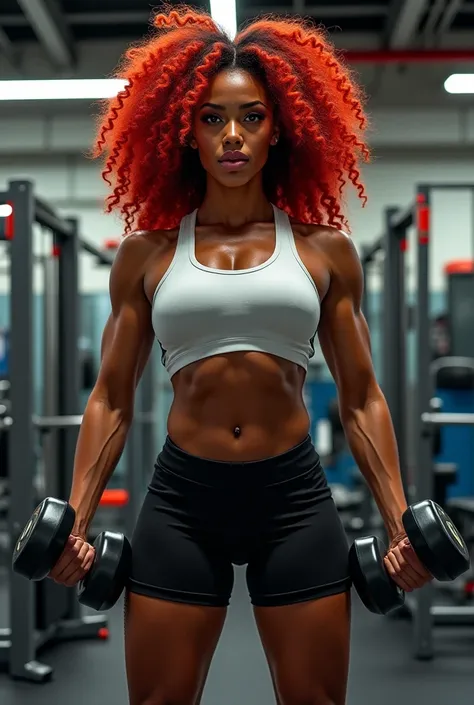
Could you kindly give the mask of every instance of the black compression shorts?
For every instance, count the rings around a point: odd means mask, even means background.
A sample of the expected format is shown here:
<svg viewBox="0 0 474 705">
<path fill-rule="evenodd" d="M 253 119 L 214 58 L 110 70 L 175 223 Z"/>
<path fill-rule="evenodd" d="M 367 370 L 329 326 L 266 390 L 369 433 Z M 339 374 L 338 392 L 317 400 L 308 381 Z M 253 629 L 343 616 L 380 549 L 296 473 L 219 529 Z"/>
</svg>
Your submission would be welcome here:
<svg viewBox="0 0 474 705">
<path fill-rule="evenodd" d="M 247 582 L 252 604 L 258 606 L 281 606 L 328 596 L 350 590 L 347 540 L 317 453 L 309 437 L 301 443 L 283 454 L 259 461 L 241 462 L 224 462 L 199 458 L 184 452 L 168 438 L 155 466 L 155 471 L 140 513 L 133 539 L 133 566 L 129 587 L 131 592 L 155 598 L 208 606 L 228 606 L 234 582 L 233 565 L 247 564 Z"/>
</svg>

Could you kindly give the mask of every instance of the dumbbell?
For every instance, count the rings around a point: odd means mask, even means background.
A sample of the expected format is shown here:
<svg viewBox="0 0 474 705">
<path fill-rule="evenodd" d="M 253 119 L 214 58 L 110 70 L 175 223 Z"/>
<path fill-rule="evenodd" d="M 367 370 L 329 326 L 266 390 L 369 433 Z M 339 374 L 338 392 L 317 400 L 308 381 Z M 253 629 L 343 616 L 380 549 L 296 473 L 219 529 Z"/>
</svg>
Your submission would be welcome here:
<svg viewBox="0 0 474 705">
<path fill-rule="evenodd" d="M 403 515 L 402 519 L 405 530 L 412 547 L 420 561 L 436 580 L 444 582 L 452 581 L 468 570 L 470 566 L 470 558 L 468 549 L 461 535 L 450 518 L 439 505 L 431 500 L 425 500 L 410 506 Z M 354 586 L 361 600 L 368 610 L 376 614 L 386 614 L 403 606 L 405 599 L 405 592 L 396 585 L 386 570 L 384 564 L 386 549 L 382 542 L 374 536 L 356 539 L 350 550 L 349 556 L 350 570 Z"/>
<path fill-rule="evenodd" d="M 67 502 L 52 498 L 46 498 L 36 508 L 16 543 L 13 554 L 12 565 L 14 571 L 33 581 L 40 581 L 47 577 L 58 561 L 65 547 L 75 522 L 75 511 Z M 121 533 L 106 531 L 98 536 L 94 542 L 95 558 L 92 567 L 78 586 L 78 598 L 80 603 L 99 611 L 110 609 L 120 597 L 130 573 L 131 565 L 131 547 L 127 538 Z"/>
</svg>

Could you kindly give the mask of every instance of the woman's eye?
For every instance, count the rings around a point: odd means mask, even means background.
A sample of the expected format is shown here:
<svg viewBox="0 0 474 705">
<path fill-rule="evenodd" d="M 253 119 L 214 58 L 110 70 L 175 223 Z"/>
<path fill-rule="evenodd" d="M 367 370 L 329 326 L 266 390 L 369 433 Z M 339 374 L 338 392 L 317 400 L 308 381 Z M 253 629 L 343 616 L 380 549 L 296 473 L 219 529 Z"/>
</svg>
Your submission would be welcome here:
<svg viewBox="0 0 474 705">
<path fill-rule="evenodd" d="M 249 113 L 243 120 L 247 122 L 254 123 L 264 120 L 265 116 L 259 113 Z M 215 125 L 223 119 L 219 116 L 214 114 L 203 116 L 202 121 L 207 124 Z"/>
<path fill-rule="evenodd" d="M 211 124 L 215 125 L 221 118 L 219 116 L 215 115 L 207 115 L 202 118 L 203 122 L 208 123 L 206 124 Z"/>
<path fill-rule="evenodd" d="M 261 121 L 265 118 L 264 117 L 262 114 L 258 113 L 252 113 L 248 115 L 247 115 L 245 119 L 251 122 L 256 122 Z"/>
</svg>

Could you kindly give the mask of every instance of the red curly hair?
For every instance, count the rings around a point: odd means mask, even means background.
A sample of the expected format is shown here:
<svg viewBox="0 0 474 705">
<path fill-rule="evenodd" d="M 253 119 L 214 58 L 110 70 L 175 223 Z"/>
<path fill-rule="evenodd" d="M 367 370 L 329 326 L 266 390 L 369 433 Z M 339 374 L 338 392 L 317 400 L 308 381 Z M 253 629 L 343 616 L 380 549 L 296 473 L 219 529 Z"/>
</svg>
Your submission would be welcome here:
<svg viewBox="0 0 474 705">
<path fill-rule="evenodd" d="M 115 75 L 127 80 L 126 88 L 103 105 L 93 156 L 107 155 L 103 176 L 111 188 L 106 204 L 106 211 L 118 210 L 124 219 L 127 233 L 135 229 L 167 229 L 176 227 L 182 217 L 200 205 L 205 194 L 206 176 L 198 155 L 190 146 L 194 111 L 214 75 L 226 68 L 243 68 L 262 81 L 277 108 L 275 117 L 281 130 L 279 143 L 271 151 L 263 172 L 263 185 L 267 199 L 302 223 L 324 223 L 337 227 L 348 227 L 342 211 L 342 194 L 347 183 L 352 182 L 365 204 L 366 197 L 360 179 L 359 162 L 369 160 L 369 150 L 364 138 L 367 122 L 362 103 L 362 92 L 323 31 L 300 18 L 279 18 L 267 16 L 247 24 L 233 41 L 215 23 L 209 14 L 181 5 L 155 15 L 153 35 L 127 51 Z"/>
</svg>

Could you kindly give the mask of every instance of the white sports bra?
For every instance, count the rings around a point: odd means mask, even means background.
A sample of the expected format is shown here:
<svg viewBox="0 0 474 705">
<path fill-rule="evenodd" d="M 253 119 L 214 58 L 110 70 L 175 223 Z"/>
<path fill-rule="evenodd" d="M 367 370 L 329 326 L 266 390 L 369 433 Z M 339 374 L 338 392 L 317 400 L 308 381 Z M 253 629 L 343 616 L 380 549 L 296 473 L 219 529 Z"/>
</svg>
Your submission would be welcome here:
<svg viewBox="0 0 474 705">
<path fill-rule="evenodd" d="M 308 361 L 314 354 L 314 341 L 320 318 L 320 301 L 317 289 L 297 250 L 290 221 L 287 214 L 273 205 L 276 237 L 275 250 L 269 259 L 260 265 L 245 269 L 231 270 L 210 268 L 197 261 L 195 253 L 195 230 L 197 209 L 182 219 L 174 257 L 168 269 L 155 290 L 152 303 L 152 320 L 154 331 L 162 350 L 162 360 L 171 378 L 180 369 L 200 359 L 240 351 L 257 351 L 277 356 L 295 363 L 307 370 Z"/>
</svg>

